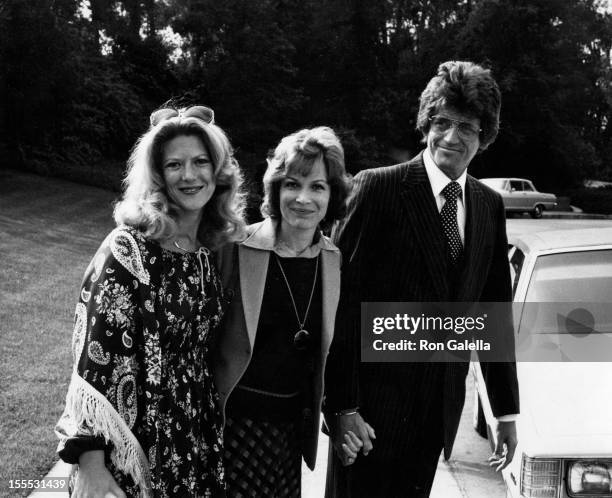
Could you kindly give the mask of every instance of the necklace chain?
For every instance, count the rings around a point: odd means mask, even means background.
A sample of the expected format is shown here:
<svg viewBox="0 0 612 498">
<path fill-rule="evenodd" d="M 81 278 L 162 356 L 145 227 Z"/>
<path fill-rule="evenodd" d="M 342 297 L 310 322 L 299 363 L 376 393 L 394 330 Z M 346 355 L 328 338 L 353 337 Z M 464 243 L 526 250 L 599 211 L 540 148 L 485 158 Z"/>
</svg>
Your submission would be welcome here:
<svg viewBox="0 0 612 498">
<path fill-rule="evenodd" d="M 175 247 L 185 252 L 190 252 L 186 250 L 186 249 L 179 245 L 179 244 L 177 240 L 173 240 L 175 241 L 173 242 Z"/>
<path fill-rule="evenodd" d="M 186 249 L 179 244 L 177 240 L 174 240 L 173 243 L 174 246 L 180 250 L 186 253 L 196 252 L 200 249 L 193 250 L 195 251 L 190 251 Z"/>
<path fill-rule="evenodd" d="M 288 280 L 281 263 L 279 258 L 275 253 L 275 259 L 280 269 L 286 284 L 293 306 L 300 330 L 303 330 L 307 319 L 313 296 L 316 285 L 318 272 L 319 260 L 319 256 L 316 257 L 316 262 L 313 283 L 307 307 L 305 312 L 303 321 L 300 321 L 299 315 L 294 297 Z"/>
</svg>

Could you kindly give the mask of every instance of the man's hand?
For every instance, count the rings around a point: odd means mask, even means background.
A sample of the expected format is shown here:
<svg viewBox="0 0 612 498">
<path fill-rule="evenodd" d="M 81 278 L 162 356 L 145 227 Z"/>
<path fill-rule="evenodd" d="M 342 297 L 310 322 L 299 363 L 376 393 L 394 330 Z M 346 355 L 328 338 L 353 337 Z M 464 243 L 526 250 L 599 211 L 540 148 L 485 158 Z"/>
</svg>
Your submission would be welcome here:
<svg viewBox="0 0 612 498">
<path fill-rule="evenodd" d="M 332 430 L 332 442 L 337 455 L 344 466 L 351 465 L 357 457 L 359 452 L 363 452 L 364 456 L 368 454 L 373 448 L 372 440 L 376 438 L 373 428 L 365 422 L 359 413 L 354 413 L 350 414 L 337 416 L 336 415 Z"/>
<path fill-rule="evenodd" d="M 516 423 L 514 421 L 510 422 L 504 422 L 498 421 L 496 431 L 496 446 L 493 454 L 489 459 L 489 465 L 492 467 L 496 467 L 495 471 L 500 471 L 508 466 L 511 462 L 514 456 L 518 440 L 517 439 Z"/>
<path fill-rule="evenodd" d="M 84 452 L 79 459 L 79 467 L 72 496 L 74 498 L 126 498 L 125 494 L 120 488 L 107 468 L 104 463 L 104 452 L 99 450 Z"/>
</svg>

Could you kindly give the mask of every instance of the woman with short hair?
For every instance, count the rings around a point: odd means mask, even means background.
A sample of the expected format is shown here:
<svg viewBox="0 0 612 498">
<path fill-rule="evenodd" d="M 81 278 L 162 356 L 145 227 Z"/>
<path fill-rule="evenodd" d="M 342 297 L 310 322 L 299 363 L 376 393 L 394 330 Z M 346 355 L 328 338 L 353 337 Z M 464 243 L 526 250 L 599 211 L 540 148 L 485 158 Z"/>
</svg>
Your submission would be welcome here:
<svg viewBox="0 0 612 498">
<path fill-rule="evenodd" d="M 325 360 L 332 337 L 340 283 L 340 252 L 322 232 L 344 216 L 351 181 L 345 170 L 343 148 L 331 128 L 319 127 L 299 131 L 283 139 L 277 147 L 264 176 L 265 199 L 261 209 L 266 219 L 247 228 L 248 238 L 239 244 L 226 246 L 219 255 L 221 272 L 233 297 L 214 357 L 214 374 L 225 416 L 225 457 L 228 496 L 233 498 L 259 496 L 299 497 L 301 493 L 301 463 L 302 455 L 310 468 L 314 467 L 318 440 Z"/>
<path fill-rule="evenodd" d="M 224 496 L 225 483 L 222 456 L 222 419 L 209 365 L 209 339 L 224 315 L 225 301 L 220 278 L 211 258 L 211 249 L 243 237 L 242 199 L 238 192 L 241 178 L 228 137 L 214 122 L 213 110 L 201 105 L 179 110 L 167 108 L 152 113 L 150 128 L 138 141 L 130 157 L 123 198 L 115 207 L 116 228 L 104 241 L 86 271 L 77 305 L 73 344 L 74 368 L 63 414 L 56 428 L 60 441 L 58 452 L 63 461 L 80 465 L 72 490 L 75 497 L 136 496 Z"/>
</svg>

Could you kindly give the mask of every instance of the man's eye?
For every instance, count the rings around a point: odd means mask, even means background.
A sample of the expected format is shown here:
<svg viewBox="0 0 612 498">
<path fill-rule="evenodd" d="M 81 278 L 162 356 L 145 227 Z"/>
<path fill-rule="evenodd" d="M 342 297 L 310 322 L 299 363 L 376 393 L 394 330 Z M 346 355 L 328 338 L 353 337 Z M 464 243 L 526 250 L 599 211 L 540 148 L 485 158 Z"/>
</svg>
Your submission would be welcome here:
<svg viewBox="0 0 612 498">
<path fill-rule="evenodd" d="M 460 123 L 459 128 L 462 133 L 471 134 L 476 134 L 479 132 L 476 128 L 469 124 L 465 123 Z"/>
<path fill-rule="evenodd" d="M 449 119 L 439 117 L 434 119 L 434 125 L 440 128 L 446 129 L 446 128 L 450 127 L 451 123 Z"/>
</svg>

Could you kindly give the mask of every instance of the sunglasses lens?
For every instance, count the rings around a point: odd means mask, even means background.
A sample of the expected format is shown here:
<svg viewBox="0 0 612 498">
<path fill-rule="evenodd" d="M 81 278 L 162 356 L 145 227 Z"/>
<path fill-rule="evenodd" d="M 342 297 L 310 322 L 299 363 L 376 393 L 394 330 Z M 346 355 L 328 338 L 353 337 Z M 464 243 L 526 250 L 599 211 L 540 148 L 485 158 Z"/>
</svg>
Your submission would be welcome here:
<svg viewBox="0 0 612 498">
<path fill-rule="evenodd" d="M 212 123 L 214 120 L 214 111 L 206 106 L 193 106 L 184 111 L 184 117 L 195 117 L 207 123 Z"/>
<path fill-rule="evenodd" d="M 150 122 L 151 126 L 155 126 L 159 123 L 167 119 L 175 117 L 194 117 L 199 119 L 208 124 L 214 123 L 214 111 L 206 106 L 193 106 L 180 112 L 175 109 L 169 108 L 158 109 L 150 115 Z"/>
<path fill-rule="evenodd" d="M 162 121 L 167 119 L 178 115 L 178 112 L 174 109 L 167 108 L 163 108 L 155 111 L 150 115 L 150 122 L 151 126 L 155 126 Z"/>
<path fill-rule="evenodd" d="M 432 119 L 432 123 L 435 129 L 439 131 L 445 131 L 449 129 L 452 125 L 451 121 L 445 118 L 441 117 L 435 117 Z"/>
<path fill-rule="evenodd" d="M 479 134 L 479 130 L 478 130 L 474 128 L 470 125 L 466 123 L 461 123 L 458 128 L 459 134 L 463 136 L 465 138 L 473 138 Z"/>
<path fill-rule="evenodd" d="M 310 344 L 310 333 L 303 329 L 297 332 L 294 336 L 294 345 L 298 350 L 302 351 L 308 348 Z"/>
</svg>

